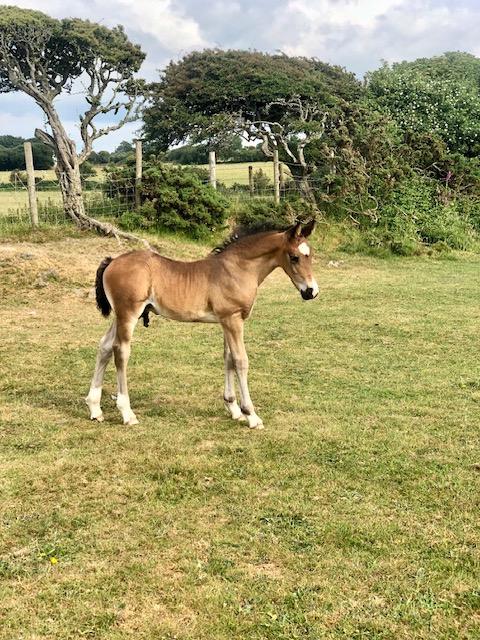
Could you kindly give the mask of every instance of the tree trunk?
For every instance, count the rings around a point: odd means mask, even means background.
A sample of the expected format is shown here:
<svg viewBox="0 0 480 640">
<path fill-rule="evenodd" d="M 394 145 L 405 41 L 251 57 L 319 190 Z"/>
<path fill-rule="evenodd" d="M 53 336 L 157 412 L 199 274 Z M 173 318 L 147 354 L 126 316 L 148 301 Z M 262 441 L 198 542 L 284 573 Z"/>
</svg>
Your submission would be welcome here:
<svg viewBox="0 0 480 640">
<path fill-rule="evenodd" d="M 87 217 L 85 213 L 82 188 L 79 165 L 75 155 L 76 162 L 71 166 L 66 166 L 59 160 L 55 166 L 55 170 L 60 187 L 65 213 L 82 228 L 87 228 L 90 226 L 85 224 L 85 220 Z"/>
<path fill-rule="evenodd" d="M 302 197 L 308 202 L 314 203 L 316 202 L 315 198 L 309 179 L 309 175 L 307 166 L 291 165 L 290 168 L 292 177 Z"/>
<path fill-rule="evenodd" d="M 310 185 L 309 180 L 307 176 L 302 176 L 297 183 L 301 194 L 307 202 L 315 203 L 316 202 L 314 194 Z"/>
<path fill-rule="evenodd" d="M 57 160 L 55 170 L 59 183 L 65 212 L 77 225 L 81 230 L 95 230 L 107 236 L 113 236 L 118 239 L 122 238 L 142 242 L 147 248 L 151 248 L 147 241 L 135 235 L 122 231 L 112 224 L 99 221 L 87 215 L 85 210 L 80 172 L 80 166 L 74 142 L 70 140 L 61 126 L 53 127 L 54 137 L 39 129 L 35 129 L 35 136 L 53 149 Z"/>
<path fill-rule="evenodd" d="M 305 141 L 297 147 L 296 153 L 291 149 L 287 138 L 278 132 L 272 137 L 269 131 L 260 129 L 256 137 L 262 141 L 262 151 L 266 157 L 273 158 L 275 153 L 282 149 L 289 159 L 288 164 L 289 164 L 292 177 L 302 197 L 308 202 L 313 204 L 316 202 L 314 194 L 309 181 L 310 170 L 304 155 L 304 148 L 308 141 Z"/>
</svg>

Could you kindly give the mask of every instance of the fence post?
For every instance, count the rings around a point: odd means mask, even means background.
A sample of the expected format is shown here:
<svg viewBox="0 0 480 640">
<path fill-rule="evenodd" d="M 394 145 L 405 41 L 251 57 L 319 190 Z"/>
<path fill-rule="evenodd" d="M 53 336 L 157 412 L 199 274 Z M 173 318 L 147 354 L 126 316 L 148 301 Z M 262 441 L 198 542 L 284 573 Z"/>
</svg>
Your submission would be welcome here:
<svg viewBox="0 0 480 640">
<path fill-rule="evenodd" d="M 248 168 L 249 188 L 249 193 L 251 198 L 253 198 L 254 194 L 254 184 L 253 173 L 253 169 L 252 165 L 249 165 Z"/>
<path fill-rule="evenodd" d="M 39 222 L 38 217 L 38 210 L 36 197 L 35 180 L 33 158 L 32 146 L 30 142 L 24 142 L 24 148 L 27 176 L 27 184 L 30 215 L 32 226 L 38 226 Z"/>
<path fill-rule="evenodd" d="M 275 201 L 277 204 L 280 200 L 280 181 L 279 160 L 279 156 L 278 149 L 275 149 L 273 153 L 274 153 L 273 162 L 274 163 L 273 167 L 274 179 L 274 193 Z"/>
<path fill-rule="evenodd" d="M 215 190 L 217 188 L 216 177 L 216 160 L 215 151 L 210 151 L 209 154 L 209 166 L 210 182 Z"/>
<path fill-rule="evenodd" d="M 142 145 L 141 141 L 136 141 L 136 163 L 135 186 L 135 206 L 137 213 L 140 209 L 141 205 L 141 193 L 142 171 Z"/>
</svg>

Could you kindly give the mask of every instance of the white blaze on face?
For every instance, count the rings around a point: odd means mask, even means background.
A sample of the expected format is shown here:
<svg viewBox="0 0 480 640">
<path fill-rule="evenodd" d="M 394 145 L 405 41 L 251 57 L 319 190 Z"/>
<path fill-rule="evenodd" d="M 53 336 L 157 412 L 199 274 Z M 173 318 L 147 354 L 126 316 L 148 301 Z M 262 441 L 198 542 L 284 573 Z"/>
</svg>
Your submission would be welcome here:
<svg viewBox="0 0 480 640">
<path fill-rule="evenodd" d="M 309 256 L 310 254 L 310 248 L 307 244 L 306 242 L 302 242 L 298 247 L 298 250 L 301 254 L 305 256 Z"/>
</svg>

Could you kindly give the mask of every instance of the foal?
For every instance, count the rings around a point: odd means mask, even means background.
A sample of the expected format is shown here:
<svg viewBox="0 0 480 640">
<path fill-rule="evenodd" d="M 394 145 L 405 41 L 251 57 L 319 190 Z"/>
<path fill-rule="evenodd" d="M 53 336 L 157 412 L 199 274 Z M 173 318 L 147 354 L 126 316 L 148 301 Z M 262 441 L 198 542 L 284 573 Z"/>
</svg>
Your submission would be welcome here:
<svg viewBox="0 0 480 640">
<path fill-rule="evenodd" d="M 223 246 L 213 251 L 207 258 L 192 262 L 175 261 L 148 250 L 135 251 L 104 260 L 97 269 L 96 284 L 97 305 L 104 316 L 108 316 L 113 308 L 115 317 L 110 328 L 101 340 L 90 390 L 86 399 L 92 420 L 103 421 L 103 416 L 100 404 L 105 369 L 112 355 L 116 366 L 118 387 L 117 404 L 125 424 L 131 425 L 139 423 L 130 406 L 126 372 L 132 335 L 140 317 L 147 327 L 149 311 L 169 319 L 180 321 L 221 323 L 224 334 L 225 382 L 224 391 L 225 406 L 234 420 L 246 419 L 250 428 L 263 428 L 263 422 L 256 413 L 252 403 L 247 383 L 248 359 L 244 345 L 243 326 L 252 309 L 259 285 L 277 267 L 282 267 L 306 301 L 318 295 L 318 286 L 312 274 L 312 251 L 306 240 L 314 230 L 315 222 L 303 225 L 299 223 L 286 229 L 255 232 L 247 229 L 233 234 Z M 236 401 L 234 381 L 235 373 L 238 381 L 240 405 Z"/>
</svg>

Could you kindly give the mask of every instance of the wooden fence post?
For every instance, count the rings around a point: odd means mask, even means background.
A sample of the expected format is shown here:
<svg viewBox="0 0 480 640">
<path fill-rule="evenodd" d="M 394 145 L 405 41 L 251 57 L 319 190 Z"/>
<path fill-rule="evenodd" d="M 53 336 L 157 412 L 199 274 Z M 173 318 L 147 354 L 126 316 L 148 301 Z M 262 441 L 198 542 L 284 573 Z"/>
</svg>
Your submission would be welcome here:
<svg viewBox="0 0 480 640">
<path fill-rule="evenodd" d="M 252 165 L 249 165 L 248 168 L 249 185 L 249 189 L 250 197 L 253 198 L 254 194 L 254 184 L 253 173 L 253 169 Z"/>
<path fill-rule="evenodd" d="M 210 182 L 215 190 L 217 188 L 216 175 L 216 158 L 215 151 L 210 151 L 209 154 L 209 166 Z"/>
<path fill-rule="evenodd" d="M 30 142 L 24 142 L 24 148 L 27 176 L 27 184 L 30 215 L 32 226 L 38 226 L 39 222 L 38 217 L 38 209 L 36 196 L 35 181 L 33 158 L 32 146 Z"/>
<path fill-rule="evenodd" d="M 274 182 L 274 195 L 275 201 L 277 204 L 280 200 L 280 181 L 279 160 L 279 156 L 278 149 L 275 149 L 274 152 L 273 164 Z"/>
<path fill-rule="evenodd" d="M 141 141 L 136 141 L 136 161 L 135 194 L 135 206 L 137 213 L 140 209 L 141 205 L 141 193 L 142 171 L 142 145 Z"/>
</svg>

